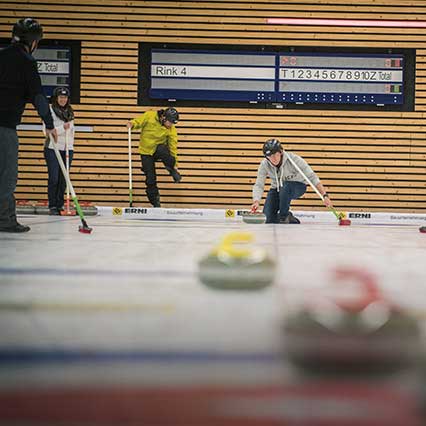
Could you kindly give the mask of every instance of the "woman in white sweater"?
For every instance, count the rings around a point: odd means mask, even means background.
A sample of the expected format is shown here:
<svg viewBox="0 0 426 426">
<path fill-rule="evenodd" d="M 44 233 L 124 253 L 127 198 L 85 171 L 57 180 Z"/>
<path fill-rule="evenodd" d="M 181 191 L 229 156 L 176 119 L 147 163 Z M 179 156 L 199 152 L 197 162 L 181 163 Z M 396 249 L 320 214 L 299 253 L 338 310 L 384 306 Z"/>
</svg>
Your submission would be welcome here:
<svg viewBox="0 0 426 426">
<path fill-rule="evenodd" d="M 58 135 L 57 147 L 65 164 L 66 158 L 66 140 L 68 144 L 69 156 L 69 165 L 71 165 L 73 155 L 74 133 L 74 112 L 70 104 L 70 93 L 67 87 L 57 87 L 54 91 L 51 100 L 50 108 L 54 122 L 54 126 Z M 64 205 L 64 193 L 66 186 L 66 182 L 61 170 L 54 151 L 53 142 L 52 138 L 46 138 L 44 152 L 44 156 L 48 169 L 48 192 L 49 214 L 54 215 L 60 215 Z"/>
</svg>

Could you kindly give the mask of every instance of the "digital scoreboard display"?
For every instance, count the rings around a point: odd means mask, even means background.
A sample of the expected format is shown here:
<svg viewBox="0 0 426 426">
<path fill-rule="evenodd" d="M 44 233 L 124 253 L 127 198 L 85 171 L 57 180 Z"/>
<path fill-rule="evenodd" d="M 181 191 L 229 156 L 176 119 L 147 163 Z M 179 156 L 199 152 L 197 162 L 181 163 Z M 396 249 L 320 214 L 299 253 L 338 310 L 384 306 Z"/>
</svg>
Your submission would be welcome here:
<svg viewBox="0 0 426 426">
<path fill-rule="evenodd" d="M 76 40 L 42 40 L 38 47 L 32 55 L 35 58 L 40 76 L 44 95 L 50 97 L 56 87 L 67 87 L 71 93 L 71 102 L 76 104 L 80 102 L 81 54 L 81 42 Z M 10 40 L 1 38 L 0 41 L 0 49 L 4 48 L 10 45 Z"/>
<path fill-rule="evenodd" d="M 67 47 L 40 47 L 32 54 L 37 61 L 38 70 L 40 75 L 44 93 L 47 96 L 51 96 L 55 88 L 59 86 L 63 87 L 67 87 L 71 90 L 71 48 Z"/>
<path fill-rule="evenodd" d="M 403 96 L 404 90 L 404 59 L 403 55 L 317 55 L 308 54 L 279 55 L 278 96 L 277 101 L 296 103 L 332 103 L 355 104 L 395 104 L 402 105 L 404 101 Z"/>
<path fill-rule="evenodd" d="M 153 100 L 173 102 L 186 101 L 212 101 L 214 106 L 220 105 L 243 106 L 244 102 L 267 105 L 330 105 L 367 106 L 392 106 L 398 110 L 409 110 L 414 106 L 415 51 L 402 50 L 394 53 L 372 53 L 366 49 L 360 53 L 361 49 L 353 49 L 354 53 L 350 52 L 318 51 L 284 52 L 278 47 L 256 51 L 211 49 L 160 47 L 147 45 L 140 61 L 145 77 L 141 77 L 143 88 L 140 100 L 144 97 Z"/>
<path fill-rule="evenodd" d="M 172 98 L 187 100 L 221 100 L 259 102 L 270 102 L 276 100 L 276 56 L 272 54 L 224 52 L 161 50 L 152 50 L 151 70 L 151 87 L 148 94 L 153 98 L 168 99 Z"/>
</svg>

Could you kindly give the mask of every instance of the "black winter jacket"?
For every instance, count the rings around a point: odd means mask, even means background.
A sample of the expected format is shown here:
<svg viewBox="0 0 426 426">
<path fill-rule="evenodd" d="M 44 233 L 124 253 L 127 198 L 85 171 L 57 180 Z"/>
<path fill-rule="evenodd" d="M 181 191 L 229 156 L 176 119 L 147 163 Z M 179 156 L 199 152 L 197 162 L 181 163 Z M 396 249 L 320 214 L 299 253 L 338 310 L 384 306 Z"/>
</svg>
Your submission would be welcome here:
<svg viewBox="0 0 426 426">
<path fill-rule="evenodd" d="M 41 79 L 38 72 L 36 60 L 27 52 L 22 45 L 16 44 L 12 44 L 9 46 L 0 50 L 0 127 L 15 128 L 19 124 L 27 102 L 31 102 L 44 122 L 47 129 L 53 129 L 53 120 L 50 111 L 48 102 L 42 91 Z"/>
</svg>

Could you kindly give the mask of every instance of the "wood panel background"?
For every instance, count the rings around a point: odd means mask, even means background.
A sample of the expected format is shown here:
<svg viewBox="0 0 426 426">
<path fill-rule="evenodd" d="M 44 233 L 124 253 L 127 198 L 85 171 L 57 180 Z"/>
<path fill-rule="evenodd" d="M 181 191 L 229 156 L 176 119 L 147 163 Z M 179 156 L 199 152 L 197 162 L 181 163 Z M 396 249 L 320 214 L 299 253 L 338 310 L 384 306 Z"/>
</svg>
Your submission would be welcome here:
<svg viewBox="0 0 426 426">
<path fill-rule="evenodd" d="M 128 201 L 128 172 L 126 120 L 152 108 L 137 106 L 138 42 L 158 42 L 295 46 L 417 48 L 415 112 L 362 111 L 233 109 L 227 108 L 179 108 L 181 119 L 178 125 L 179 139 L 179 159 L 183 182 L 174 185 L 162 166 L 157 167 L 163 207 L 248 207 L 251 202 L 251 189 L 255 179 L 263 142 L 269 137 L 278 137 L 287 149 L 304 157 L 318 174 L 338 208 L 362 211 L 426 212 L 426 28 L 405 28 L 403 20 L 426 20 L 426 0 L 216 0 L 212 1 L 64 0 L 1 0 L 0 5 L 0 37 L 10 37 L 12 25 L 18 18 L 32 16 L 43 24 L 45 38 L 81 40 L 81 101 L 75 108 L 77 125 L 93 126 L 94 133 L 77 133 L 71 177 L 79 198 L 100 205 L 126 205 Z M 47 198 L 47 172 L 42 153 L 43 138 L 39 131 L 20 131 L 19 177 L 17 199 L 42 200 Z M 265 21 L 270 17 L 402 20 L 400 28 L 368 27 L 320 27 L 269 25 Z M 136 205 L 148 206 L 137 150 L 138 134 L 133 133 L 133 152 L 134 199 Z M 298 209 L 321 209 L 323 204 L 310 189 L 303 198 L 295 203 Z M 28 107 L 22 122 L 36 124 L 41 123 L 32 108 Z"/>
</svg>

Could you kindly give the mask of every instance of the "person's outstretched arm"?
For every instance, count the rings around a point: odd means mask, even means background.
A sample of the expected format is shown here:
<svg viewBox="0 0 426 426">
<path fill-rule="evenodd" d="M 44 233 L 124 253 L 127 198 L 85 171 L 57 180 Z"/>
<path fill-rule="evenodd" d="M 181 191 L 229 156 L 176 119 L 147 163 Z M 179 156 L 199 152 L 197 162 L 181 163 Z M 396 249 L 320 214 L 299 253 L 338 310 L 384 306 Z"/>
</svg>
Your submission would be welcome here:
<svg viewBox="0 0 426 426">
<path fill-rule="evenodd" d="M 32 104 L 33 104 L 39 115 L 45 124 L 47 136 L 52 135 L 56 143 L 57 141 L 57 133 L 54 127 L 53 119 L 50 111 L 49 104 L 47 100 L 42 91 L 41 80 L 37 68 L 37 62 L 34 60 L 30 65 L 26 71 L 26 85 L 28 92 L 28 97 Z"/>
<path fill-rule="evenodd" d="M 254 213 L 259 208 L 260 202 L 262 198 L 264 190 L 264 187 L 267 175 L 267 171 L 263 161 L 260 164 L 258 169 L 256 181 L 253 187 L 252 194 L 253 202 L 251 208 Z"/>
</svg>

